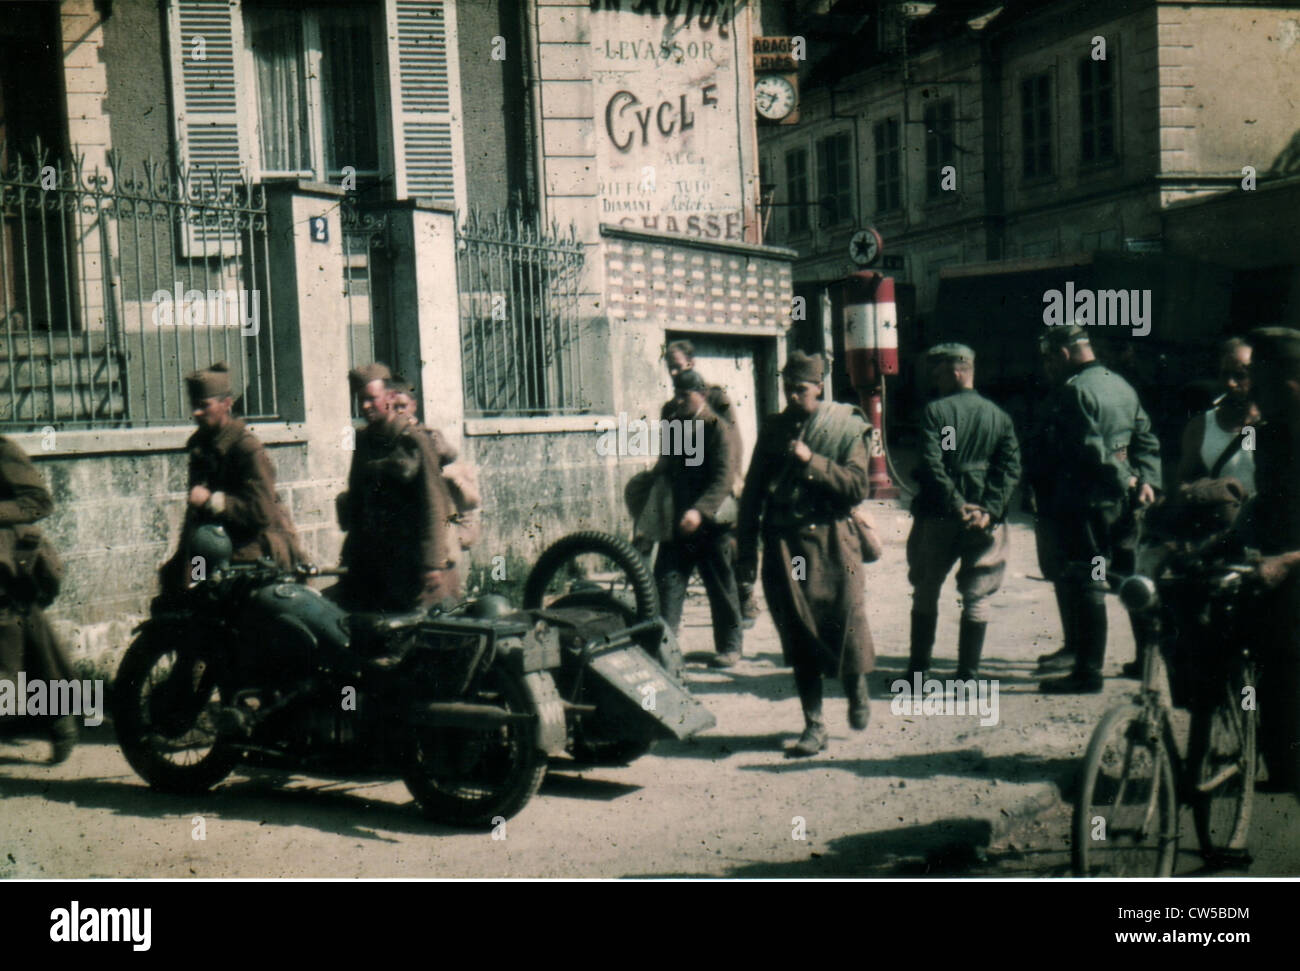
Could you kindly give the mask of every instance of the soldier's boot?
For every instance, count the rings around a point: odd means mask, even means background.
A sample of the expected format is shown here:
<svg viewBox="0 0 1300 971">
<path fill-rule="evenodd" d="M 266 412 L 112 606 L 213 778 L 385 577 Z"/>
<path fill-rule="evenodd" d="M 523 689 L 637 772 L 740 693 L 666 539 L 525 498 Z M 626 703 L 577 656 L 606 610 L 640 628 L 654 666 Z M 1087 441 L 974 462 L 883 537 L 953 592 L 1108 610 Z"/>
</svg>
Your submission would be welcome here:
<svg viewBox="0 0 1300 971">
<path fill-rule="evenodd" d="M 1063 647 L 1057 651 L 1039 656 L 1037 660 L 1040 673 L 1071 670 L 1075 665 L 1076 655 L 1076 630 L 1078 623 L 1078 614 L 1075 591 L 1067 585 L 1057 583 L 1054 588 L 1063 630 Z"/>
<path fill-rule="evenodd" d="M 972 681 L 977 679 L 987 625 L 985 622 L 974 621 L 963 617 L 960 624 L 958 651 L 958 665 L 956 677 L 958 681 Z"/>
<path fill-rule="evenodd" d="M 809 671 L 796 669 L 795 676 L 805 719 L 805 729 L 795 744 L 789 751 L 790 757 L 804 757 L 814 755 L 826 749 L 829 739 L 822 712 L 822 700 L 823 690 L 821 673 L 815 669 Z"/>
<path fill-rule="evenodd" d="M 66 761 L 70 756 L 78 741 L 79 729 L 75 717 L 71 715 L 64 715 L 55 719 L 51 725 L 50 734 L 52 745 L 52 753 L 50 759 L 50 764 L 58 764 Z"/>
<path fill-rule="evenodd" d="M 870 718 L 870 712 L 867 679 L 865 674 L 847 675 L 844 680 L 844 687 L 848 703 L 848 718 L 851 729 L 855 731 L 862 731 L 867 728 Z"/>
<path fill-rule="evenodd" d="M 911 615 L 911 631 L 910 652 L 907 678 L 910 683 L 919 672 L 922 687 L 926 679 L 931 660 L 937 622 L 937 614 L 926 614 L 913 611 Z"/>
<path fill-rule="evenodd" d="M 1079 649 L 1074 670 L 1067 676 L 1042 682 L 1039 687 L 1043 692 L 1053 694 L 1090 694 L 1101 693 L 1103 686 L 1102 669 L 1104 662 L 1107 632 L 1107 622 L 1105 604 L 1099 595 L 1095 597 L 1081 595 L 1077 607 L 1077 632 Z"/>
</svg>

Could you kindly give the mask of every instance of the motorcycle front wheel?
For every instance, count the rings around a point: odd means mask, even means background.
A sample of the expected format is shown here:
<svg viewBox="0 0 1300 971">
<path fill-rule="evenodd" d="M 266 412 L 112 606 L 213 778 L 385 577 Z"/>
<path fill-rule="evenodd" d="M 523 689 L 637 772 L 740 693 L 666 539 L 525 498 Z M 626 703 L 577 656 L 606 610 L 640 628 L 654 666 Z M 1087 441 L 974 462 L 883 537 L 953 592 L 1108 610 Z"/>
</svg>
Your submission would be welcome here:
<svg viewBox="0 0 1300 971">
<path fill-rule="evenodd" d="M 539 789 L 547 768 L 547 759 L 538 746 L 536 721 L 516 721 L 484 728 L 421 727 L 416 730 L 404 782 L 427 818 L 436 822 L 465 826 L 493 826 L 519 812 Z M 498 707 L 512 713 L 533 713 L 533 700 L 519 675 L 500 664 L 490 667 L 477 690 L 464 700 L 472 704 Z"/>
<path fill-rule="evenodd" d="M 239 752 L 220 739 L 212 714 L 226 701 L 218 682 L 218 667 L 193 640 L 191 632 L 183 628 L 151 627 L 141 632 L 123 658 L 114 683 L 114 723 L 120 746 L 129 764 L 154 790 L 190 794 L 206 791 L 226 777 L 238 762 Z"/>
</svg>

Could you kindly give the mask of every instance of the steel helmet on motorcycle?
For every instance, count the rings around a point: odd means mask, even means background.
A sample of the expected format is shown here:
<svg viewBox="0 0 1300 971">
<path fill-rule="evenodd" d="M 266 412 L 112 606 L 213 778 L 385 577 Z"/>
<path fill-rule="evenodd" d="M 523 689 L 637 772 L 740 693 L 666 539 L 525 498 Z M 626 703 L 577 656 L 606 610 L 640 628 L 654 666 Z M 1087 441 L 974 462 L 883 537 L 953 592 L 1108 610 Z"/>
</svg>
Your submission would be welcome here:
<svg viewBox="0 0 1300 971">
<path fill-rule="evenodd" d="M 471 603 L 466 612 L 469 616 L 479 619 L 497 619 L 513 613 L 517 610 L 506 597 L 498 594 L 484 594 Z"/>
<path fill-rule="evenodd" d="M 190 536 L 188 547 L 189 557 L 192 563 L 194 557 L 203 557 L 206 573 L 210 574 L 228 568 L 233 552 L 233 545 L 223 526 L 212 524 L 204 524 L 194 529 Z"/>
</svg>

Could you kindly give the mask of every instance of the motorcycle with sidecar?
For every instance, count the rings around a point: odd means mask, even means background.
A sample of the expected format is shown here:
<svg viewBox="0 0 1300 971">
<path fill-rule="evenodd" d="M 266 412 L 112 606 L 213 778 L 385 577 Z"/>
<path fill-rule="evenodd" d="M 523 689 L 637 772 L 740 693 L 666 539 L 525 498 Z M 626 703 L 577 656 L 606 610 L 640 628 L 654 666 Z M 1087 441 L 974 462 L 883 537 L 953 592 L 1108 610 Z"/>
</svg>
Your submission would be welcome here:
<svg viewBox="0 0 1300 971">
<path fill-rule="evenodd" d="M 443 823 L 478 826 L 517 814 L 538 790 L 552 758 L 568 755 L 583 763 L 624 764 L 645 753 L 661 738 L 686 738 L 715 725 L 714 718 L 685 688 L 681 650 L 661 619 L 655 585 L 640 555 L 623 539 L 593 530 L 566 536 L 544 551 L 527 578 L 521 609 L 497 595 L 482 596 L 447 611 L 423 610 L 397 614 L 348 612 L 308 584 L 312 570 L 287 573 L 270 563 L 230 563 L 230 543 L 218 526 L 197 529 L 189 551 L 203 557 L 207 575 L 185 588 L 158 597 L 119 666 L 113 692 L 114 723 L 121 747 L 130 765 L 156 790 L 196 794 L 215 786 L 241 764 L 334 777 L 401 777 L 427 817 Z"/>
</svg>

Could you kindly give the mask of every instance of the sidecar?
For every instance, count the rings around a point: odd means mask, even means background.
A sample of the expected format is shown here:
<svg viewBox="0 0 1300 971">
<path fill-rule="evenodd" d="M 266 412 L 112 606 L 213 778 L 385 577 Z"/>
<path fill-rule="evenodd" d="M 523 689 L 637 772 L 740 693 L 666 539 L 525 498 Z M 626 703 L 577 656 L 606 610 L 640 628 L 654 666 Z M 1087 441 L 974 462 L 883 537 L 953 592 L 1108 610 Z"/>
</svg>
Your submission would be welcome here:
<svg viewBox="0 0 1300 971">
<path fill-rule="evenodd" d="M 715 718 L 686 688 L 681 650 L 660 617 L 655 585 L 641 557 L 625 540 L 595 531 L 568 535 L 544 551 L 528 577 L 521 610 L 495 595 L 484 596 L 451 613 L 433 616 L 419 623 L 420 634 L 402 663 L 414 679 L 471 687 L 483 657 L 492 659 L 481 683 L 490 683 L 495 696 L 418 705 L 418 718 L 432 744 L 453 748 L 478 745 L 447 733 L 497 730 L 510 723 L 520 729 L 515 759 L 528 764 L 535 755 L 543 771 L 524 774 L 518 787 L 502 786 L 499 799 L 460 793 L 421 771 L 421 758 L 405 780 L 421 805 L 433 818 L 489 822 L 493 816 L 508 816 L 522 806 L 541 783 L 546 758 L 566 755 L 586 764 L 624 764 L 646 753 L 660 739 L 684 739 L 714 726 Z M 504 683 L 517 683 L 513 698 Z"/>
</svg>

